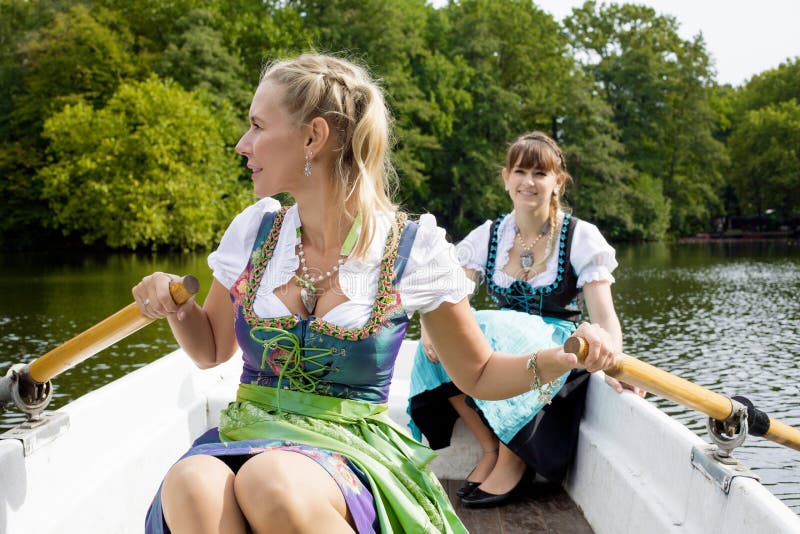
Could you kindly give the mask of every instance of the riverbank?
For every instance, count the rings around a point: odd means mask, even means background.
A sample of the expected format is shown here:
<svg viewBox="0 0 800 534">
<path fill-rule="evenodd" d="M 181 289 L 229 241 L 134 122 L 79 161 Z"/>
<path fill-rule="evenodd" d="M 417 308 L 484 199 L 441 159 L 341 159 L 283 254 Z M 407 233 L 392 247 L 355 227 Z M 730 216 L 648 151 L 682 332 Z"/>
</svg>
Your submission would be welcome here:
<svg viewBox="0 0 800 534">
<path fill-rule="evenodd" d="M 794 243 L 800 243 L 800 230 L 759 231 L 728 230 L 730 231 L 709 233 L 704 232 L 688 237 L 680 238 L 677 243 L 693 243 L 714 241 L 715 242 L 761 241 L 769 241 L 776 240 Z"/>
</svg>

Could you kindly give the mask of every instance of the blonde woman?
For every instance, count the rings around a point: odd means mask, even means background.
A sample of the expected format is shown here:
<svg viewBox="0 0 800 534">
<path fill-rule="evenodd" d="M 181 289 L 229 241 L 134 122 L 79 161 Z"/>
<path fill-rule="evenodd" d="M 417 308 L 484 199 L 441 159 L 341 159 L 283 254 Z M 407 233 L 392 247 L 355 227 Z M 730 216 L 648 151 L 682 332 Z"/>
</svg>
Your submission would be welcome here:
<svg viewBox="0 0 800 534">
<path fill-rule="evenodd" d="M 236 217 L 208 261 L 215 277 L 203 307 L 193 302 L 177 307 L 169 297 L 168 285 L 173 275 L 158 273 L 145 277 L 132 293 L 146 315 L 167 318 L 178 342 L 201 369 L 227 361 L 241 347 L 244 366 L 237 398 L 222 414 L 220 428 L 209 431 L 169 470 L 145 521 L 147 532 L 203 533 L 288 532 L 466 532 L 433 474 L 425 467 L 433 453 L 406 435 L 388 419 L 386 405 L 394 361 L 412 313 L 419 312 L 443 362 L 460 388 L 477 398 L 505 398 L 529 390 L 535 377 L 548 382 L 577 365 L 576 358 L 558 346 L 532 354 L 513 355 L 491 351 L 472 315 L 466 298 L 473 286 L 455 260 L 453 249 L 431 215 L 412 223 L 394 205 L 388 196 L 390 120 L 382 93 L 364 69 L 336 57 L 308 54 L 272 64 L 264 72 L 249 109 L 250 126 L 236 147 L 246 159 L 259 200 Z M 592 346 L 587 369 L 603 369 L 613 360 L 612 341 L 604 330 L 587 326 L 580 330 Z M 284 191 L 297 202 L 285 208 L 269 197 Z"/>
</svg>

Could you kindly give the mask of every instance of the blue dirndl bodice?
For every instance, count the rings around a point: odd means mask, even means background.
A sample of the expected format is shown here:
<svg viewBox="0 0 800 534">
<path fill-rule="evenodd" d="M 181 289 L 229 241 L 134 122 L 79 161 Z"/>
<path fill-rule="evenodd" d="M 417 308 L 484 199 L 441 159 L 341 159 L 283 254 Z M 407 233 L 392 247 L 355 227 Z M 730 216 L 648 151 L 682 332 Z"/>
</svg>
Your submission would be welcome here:
<svg viewBox="0 0 800 534">
<path fill-rule="evenodd" d="M 400 298 L 393 284 L 402 276 L 416 232 L 417 224 L 409 223 L 403 230 L 398 243 L 388 244 L 383 258 L 377 294 L 370 317 L 365 326 L 352 329 L 340 327 L 313 316 L 304 319 L 298 315 L 264 319 L 256 316 L 252 309 L 256 289 L 279 235 L 284 211 L 267 213 L 262 221 L 248 266 L 230 290 L 237 310 L 235 330 L 243 355 L 242 383 L 293 390 L 335 397 L 379 403 L 387 401 L 395 361 L 410 320 L 400 305 Z"/>
</svg>

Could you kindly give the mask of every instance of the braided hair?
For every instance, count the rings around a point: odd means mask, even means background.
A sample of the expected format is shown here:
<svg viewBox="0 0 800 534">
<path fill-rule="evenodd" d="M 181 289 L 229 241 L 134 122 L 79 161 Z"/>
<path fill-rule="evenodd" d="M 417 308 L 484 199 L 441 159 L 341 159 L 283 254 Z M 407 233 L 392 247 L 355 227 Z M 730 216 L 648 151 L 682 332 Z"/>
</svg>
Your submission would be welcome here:
<svg viewBox="0 0 800 534">
<path fill-rule="evenodd" d="M 395 174 L 389 158 L 392 121 L 381 90 L 365 69 L 349 61 L 324 54 L 308 53 L 292 59 L 277 61 L 265 67 L 260 82 L 269 81 L 277 83 L 285 89 L 283 106 L 298 126 L 309 123 L 316 117 L 325 118 L 338 147 L 334 167 L 334 195 L 345 207 L 347 216 L 361 215 L 362 230 L 353 252 L 356 256 L 365 254 L 375 233 L 376 211 L 389 215 L 398 209 L 391 199 L 390 182 L 394 182 Z"/>
</svg>

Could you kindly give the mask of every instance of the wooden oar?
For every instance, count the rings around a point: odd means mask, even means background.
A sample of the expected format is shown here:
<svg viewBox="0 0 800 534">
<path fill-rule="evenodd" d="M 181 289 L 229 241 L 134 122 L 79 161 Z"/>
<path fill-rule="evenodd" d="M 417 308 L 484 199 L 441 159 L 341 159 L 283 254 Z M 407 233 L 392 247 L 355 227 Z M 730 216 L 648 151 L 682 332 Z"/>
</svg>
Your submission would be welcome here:
<svg viewBox="0 0 800 534">
<path fill-rule="evenodd" d="M 29 375 L 35 382 L 44 383 L 59 374 L 74 366 L 152 322 L 155 320 L 142 314 L 138 305 L 134 302 L 81 333 L 29 364 Z M 199 290 L 199 279 L 189 274 L 181 280 L 170 285 L 170 292 L 176 304 L 182 304 Z"/>
<path fill-rule="evenodd" d="M 642 361 L 634 357 L 622 354 L 611 368 L 604 370 L 606 374 L 626 383 L 639 387 L 690 408 L 703 413 L 718 421 L 725 421 L 733 414 L 734 408 L 730 398 L 707 389 Z M 771 417 L 754 407 L 747 400 L 748 420 L 751 434 L 761 436 L 796 450 L 800 451 L 800 430 Z M 588 345 L 582 337 L 572 336 L 565 341 L 564 350 L 575 354 L 582 363 L 588 353 Z"/>
</svg>

